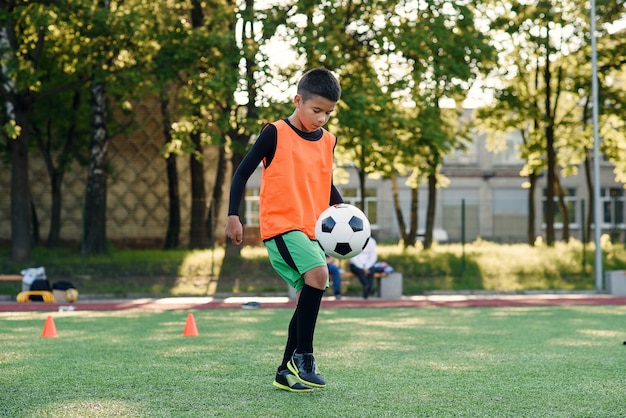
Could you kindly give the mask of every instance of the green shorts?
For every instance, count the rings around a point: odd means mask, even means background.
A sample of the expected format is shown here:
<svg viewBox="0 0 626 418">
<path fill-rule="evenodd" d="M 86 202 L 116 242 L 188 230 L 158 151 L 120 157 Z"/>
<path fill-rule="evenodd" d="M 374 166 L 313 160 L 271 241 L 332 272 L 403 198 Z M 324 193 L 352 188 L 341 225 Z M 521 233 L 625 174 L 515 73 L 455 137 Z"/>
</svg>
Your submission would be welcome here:
<svg viewBox="0 0 626 418">
<path fill-rule="evenodd" d="M 326 262 L 325 255 L 322 249 L 316 240 L 311 239 L 301 231 L 291 231 L 275 237 L 264 242 L 268 252 L 270 262 L 275 271 L 291 286 L 297 291 L 301 290 L 304 285 L 303 274 L 317 267 L 326 267 Z"/>
</svg>

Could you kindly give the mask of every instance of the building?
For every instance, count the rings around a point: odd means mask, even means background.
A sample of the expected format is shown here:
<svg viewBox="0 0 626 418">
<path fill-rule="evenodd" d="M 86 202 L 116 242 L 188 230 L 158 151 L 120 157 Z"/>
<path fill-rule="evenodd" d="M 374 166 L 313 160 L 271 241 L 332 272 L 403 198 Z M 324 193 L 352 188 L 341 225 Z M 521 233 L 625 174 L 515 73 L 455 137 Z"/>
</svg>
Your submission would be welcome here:
<svg viewBox="0 0 626 418">
<path fill-rule="evenodd" d="M 448 187 L 438 189 L 434 230 L 434 239 L 438 241 L 461 242 L 464 234 L 466 243 L 479 239 L 503 243 L 523 243 L 527 241 L 528 208 L 529 192 L 525 186 L 526 178 L 519 176 L 524 162 L 518 158 L 517 145 L 521 143 L 521 137 L 512 132 L 502 138 L 506 146 L 502 152 L 494 153 L 487 151 L 485 135 L 474 134 L 473 139 L 466 152 L 457 152 L 444 160 L 441 172 L 451 180 Z M 401 238 L 393 204 L 391 180 L 368 178 L 366 185 L 366 213 L 379 237 L 382 241 L 394 241 Z M 604 161 L 601 165 L 601 203 L 603 219 L 602 229 L 617 239 L 623 239 L 624 224 L 624 185 L 615 182 L 612 165 Z M 578 175 L 560 179 L 566 194 L 565 200 L 568 208 L 570 232 L 571 238 L 582 239 L 590 205 L 583 167 L 579 167 Z M 246 202 L 246 223 L 251 229 L 258 225 L 258 200 L 261 167 L 248 183 Z M 537 183 L 535 202 L 535 237 L 545 236 L 545 226 L 543 211 L 545 204 L 546 176 L 542 176 Z M 361 199 L 357 171 L 352 168 L 344 168 L 349 175 L 346 183 L 336 184 L 347 203 L 360 204 Z M 425 228 L 427 201 L 427 184 L 420 186 L 418 217 L 419 227 L 418 236 Z M 400 199 L 405 222 L 409 217 L 410 190 L 406 185 L 404 179 L 399 179 Z M 556 239 L 560 239 L 563 224 L 557 206 L 555 218 Z"/>
<path fill-rule="evenodd" d="M 442 173 L 450 179 L 449 187 L 438 189 L 434 240 L 449 242 L 472 241 L 478 238 L 501 243 L 526 242 L 528 215 L 528 190 L 524 188 L 525 179 L 519 175 L 524 163 L 517 156 L 517 146 L 522 140 L 513 133 L 502 138 L 506 145 L 500 153 L 487 152 L 485 136 L 475 134 L 467 152 L 458 152 L 444 159 Z M 116 245 L 131 245 L 137 247 L 161 247 L 166 233 L 168 215 L 167 180 L 165 173 L 165 161 L 160 153 L 163 143 L 157 103 L 145 100 L 136 113 L 144 129 L 129 136 L 119 136 L 110 141 L 108 154 L 112 169 L 108 185 L 107 237 Z M 366 212 L 380 241 L 396 242 L 400 237 L 392 196 L 390 180 L 368 178 L 366 184 Z M 65 241 L 80 242 L 86 177 L 84 168 L 76 167 L 64 177 L 61 238 Z M 624 240 L 624 189 L 622 184 L 615 182 L 611 163 L 603 162 L 601 166 L 601 185 L 602 229 L 618 240 Z M 561 179 L 567 194 L 571 237 L 581 239 L 590 205 L 583 167 L 577 175 Z M 49 180 L 44 163 L 37 153 L 32 153 L 30 167 L 31 193 L 40 225 L 41 239 L 47 238 L 51 202 Z M 246 243 L 258 243 L 258 201 L 261 168 L 257 168 L 246 189 Z M 0 200 L 0 242 L 9 242 L 11 238 L 10 215 L 10 167 L 1 162 L 0 190 L 7 198 Z M 187 159 L 181 157 L 179 167 L 182 224 L 181 245 L 188 243 L 190 202 L 190 177 Z M 348 180 L 337 185 L 348 203 L 360 203 L 358 177 L 354 169 L 346 168 Z M 535 198 L 536 208 L 535 237 L 546 235 L 543 214 L 546 176 L 539 180 Z M 212 189 L 215 179 L 216 153 L 206 149 L 207 191 Z M 419 190 L 419 230 L 425 229 L 427 187 L 424 183 Z M 410 190 L 400 178 L 400 200 L 405 220 L 409 218 Z M 555 229 L 559 240 L 562 224 L 556 222 Z M 219 219 L 226 219 L 226 208 L 224 204 Z M 218 233 L 223 233 L 224 225 L 220 222 L 217 226 Z"/>
</svg>

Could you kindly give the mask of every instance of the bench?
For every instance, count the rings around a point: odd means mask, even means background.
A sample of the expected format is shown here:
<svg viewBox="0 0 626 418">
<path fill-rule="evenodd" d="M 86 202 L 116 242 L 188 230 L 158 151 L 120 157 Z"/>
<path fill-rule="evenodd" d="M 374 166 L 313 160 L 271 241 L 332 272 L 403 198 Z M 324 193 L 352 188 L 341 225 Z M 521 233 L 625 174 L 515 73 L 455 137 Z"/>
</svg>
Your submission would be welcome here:
<svg viewBox="0 0 626 418">
<path fill-rule="evenodd" d="M 390 274 L 379 272 L 373 274 L 376 282 L 377 296 L 382 299 L 393 300 L 401 299 L 402 295 L 402 274 L 397 272 L 390 273 Z M 351 271 L 342 271 L 341 278 L 343 283 L 344 280 L 356 279 L 356 277 Z"/>
<path fill-rule="evenodd" d="M 46 303 L 54 303 L 55 299 L 54 295 L 52 291 L 42 290 L 30 290 L 26 291 L 19 292 L 15 300 L 20 303 L 26 303 L 34 301 L 42 301 Z M 24 276 L 20 275 L 6 275 L 0 275 L 0 281 L 22 281 Z"/>
<path fill-rule="evenodd" d="M 0 281 L 22 281 L 23 277 L 22 275 L 0 275 Z"/>
<path fill-rule="evenodd" d="M 377 296 L 382 299 L 391 300 L 398 300 L 402 298 L 402 273 L 394 272 L 389 274 L 383 273 L 374 273 L 374 278 L 376 281 Z M 341 270 L 342 288 L 342 293 L 347 287 L 347 285 L 350 280 L 356 279 L 355 275 L 349 271 Z M 294 300 L 296 296 L 295 290 L 290 286 L 288 286 L 288 295 L 290 300 Z"/>
<path fill-rule="evenodd" d="M 611 295 L 615 295 L 622 296 L 626 295 L 626 271 L 620 270 L 614 271 L 607 271 L 605 274 L 605 283 L 606 289 Z"/>
</svg>

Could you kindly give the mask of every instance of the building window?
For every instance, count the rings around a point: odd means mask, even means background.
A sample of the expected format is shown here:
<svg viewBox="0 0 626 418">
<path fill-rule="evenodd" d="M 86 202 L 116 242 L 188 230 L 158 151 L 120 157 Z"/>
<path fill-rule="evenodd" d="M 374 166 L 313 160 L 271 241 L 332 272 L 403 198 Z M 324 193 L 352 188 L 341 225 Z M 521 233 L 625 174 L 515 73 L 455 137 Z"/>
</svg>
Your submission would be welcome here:
<svg viewBox="0 0 626 418">
<path fill-rule="evenodd" d="M 527 235 L 528 217 L 528 194 L 526 190 L 517 188 L 505 189 L 493 189 L 493 239 L 497 242 L 518 242 L 526 240 Z"/>
<path fill-rule="evenodd" d="M 608 229 L 624 229 L 624 190 L 620 188 L 602 188 L 600 192 L 601 198 L 600 197 L 603 211 L 603 228 Z"/>
<path fill-rule="evenodd" d="M 442 190 L 441 203 L 442 208 L 441 219 L 441 227 L 445 232 L 451 242 L 461 242 L 465 237 L 465 242 L 472 242 L 480 236 L 480 200 L 477 188 L 451 188 L 453 187 Z M 426 223 L 425 211 L 423 217 L 424 227 Z M 437 230 L 437 224 L 433 227 Z M 427 198 L 421 201 L 426 202 Z"/>
<path fill-rule="evenodd" d="M 373 229 L 377 224 L 377 188 L 365 188 L 365 208 L 360 208 L 361 204 L 360 188 L 341 188 L 340 191 L 345 203 L 351 204 L 362 209 L 366 215 Z"/>
<path fill-rule="evenodd" d="M 564 201 L 569 219 L 569 227 L 578 227 L 577 203 L 578 199 L 576 195 L 576 188 L 567 188 L 563 190 L 564 194 Z M 555 194 L 553 203 L 554 217 L 554 226 L 557 228 L 563 228 L 563 218 L 558 201 L 558 196 Z M 547 189 L 543 188 L 543 225 L 545 228 L 546 222 L 545 216 L 546 212 Z"/>
<path fill-rule="evenodd" d="M 260 189 L 258 188 L 246 188 L 245 197 L 245 224 L 248 226 L 260 226 L 260 205 L 259 201 Z"/>
<path fill-rule="evenodd" d="M 245 225 L 250 226 L 260 226 L 260 206 L 259 201 L 260 188 L 248 187 L 245 194 Z M 366 191 L 365 203 L 366 207 L 364 211 L 373 228 L 377 223 L 377 190 L 374 188 L 368 188 Z M 351 204 L 360 208 L 361 200 L 358 188 L 345 188 L 340 191 L 345 202 Z"/>
</svg>

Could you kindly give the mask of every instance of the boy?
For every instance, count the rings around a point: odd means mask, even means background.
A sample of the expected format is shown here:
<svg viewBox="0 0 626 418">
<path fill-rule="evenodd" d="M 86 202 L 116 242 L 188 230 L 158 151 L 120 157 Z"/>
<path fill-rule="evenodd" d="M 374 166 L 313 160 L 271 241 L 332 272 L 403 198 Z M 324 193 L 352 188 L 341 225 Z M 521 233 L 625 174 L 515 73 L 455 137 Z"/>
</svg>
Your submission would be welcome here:
<svg viewBox="0 0 626 418">
<path fill-rule="evenodd" d="M 335 259 L 333 257 L 326 255 L 326 261 L 330 278 L 332 279 L 332 282 L 334 294 L 336 300 L 341 300 L 341 272 L 339 266 L 335 263 Z"/>
<path fill-rule="evenodd" d="M 371 236 L 362 252 L 350 259 L 349 267 L 351 272 L 357 277 L 363 286 L 363 298 L 367 299 L 372 292 L 373 288 L 374 273 L 373 268 L 377 261 L 377 243 L 373 236 Z"/>
<path fill-rule="evenodd" d="M 323 128 L 340 98 L 341 89 L 338 81 L 328 69 L 318 68 L 306 72 L 299 82 L 293 102 L 296 109 L 289 117 L 267 125 L 234 174 L 231 187 L 226 235 L 236 245 L 241 245 L 243 237 L 243 228 L 238 215 L 238 207 L 244 192 L 246 182 L 259 163 L 263 162 L 260 198 L 260 231 L 273 268 L 296 292 L 297 305 L 288 327 L 288 335 L 282 362 L 278 368 L 273 385 L 281 389 L 294 392 L 306 392 L 325 387 L 326 382 L 318 370 L 313 354 L 313 338 L 321 300 L 328 283 L 328 271 L 324 253 L 315 239 L 315 225 L 318 217 L 329 205 L 342 203 L 343 199 L 332 183 L 333 154 L 337 139 Z"/>
</svg>

